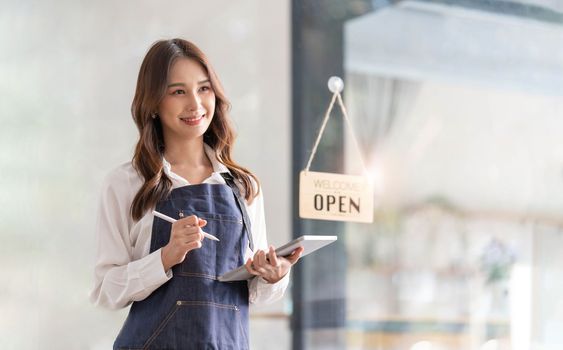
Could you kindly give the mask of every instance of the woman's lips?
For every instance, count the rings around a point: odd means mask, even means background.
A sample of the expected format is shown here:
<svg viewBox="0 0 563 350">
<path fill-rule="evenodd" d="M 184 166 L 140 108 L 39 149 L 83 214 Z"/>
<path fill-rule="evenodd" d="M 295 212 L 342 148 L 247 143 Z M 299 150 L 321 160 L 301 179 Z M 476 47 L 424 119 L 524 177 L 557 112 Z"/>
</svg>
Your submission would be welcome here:
<svg viewBox="0 0 563 350">
<path fill-rule="evenodd" d="M 194 126 L 199 125 L 205 116 L 206 115 L 202 115 L 198 117 L 182 118 L 180 118 L 184 123 L 190 126 Z"/>
</svg>

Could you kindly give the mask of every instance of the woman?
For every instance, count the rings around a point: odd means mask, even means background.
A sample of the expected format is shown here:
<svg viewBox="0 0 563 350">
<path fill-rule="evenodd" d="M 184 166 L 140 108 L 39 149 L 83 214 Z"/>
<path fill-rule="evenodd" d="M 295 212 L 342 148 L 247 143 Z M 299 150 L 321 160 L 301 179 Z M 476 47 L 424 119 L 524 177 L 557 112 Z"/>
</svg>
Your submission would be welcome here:
<svg viewBox="0 0 563 350">
<path fill-rule="evenodd" d="M 141 65 L 132 106 L 132 115 L 139 131 L 139 138 L 132 161 L 117 168 L 108 175 L 103 186 L 97 228 L 98 251 L 95 273 L 96 284 L 91 296 L 93 303 L 111 308 L 122 308 L 132 303 L 128 317 L 114 344 L 115 349 L 248 349 L 248 304 L 279 299 L 287 287 L 290 267 L 298 260 L 302 250 L 298 249 L 286 258 L 276 256 L 272 246 L 267 247 L 262 196 L 257 178 L 248 170 L 234 162 L 231 156 L 234 135 L 228 114 L 229 105 L 217 76 L 203 53 L 192 43 L 179 39 L 157 41 L 149 50 Z M 243 264 L 254 277 L 249 281 L 219 282 L 216 277 Z M 172 224 L 151 215 L 153 209 L 178 220 Z M 218 242 L 203 237 L 202 229 L 218 238 Z"/>
</svg>

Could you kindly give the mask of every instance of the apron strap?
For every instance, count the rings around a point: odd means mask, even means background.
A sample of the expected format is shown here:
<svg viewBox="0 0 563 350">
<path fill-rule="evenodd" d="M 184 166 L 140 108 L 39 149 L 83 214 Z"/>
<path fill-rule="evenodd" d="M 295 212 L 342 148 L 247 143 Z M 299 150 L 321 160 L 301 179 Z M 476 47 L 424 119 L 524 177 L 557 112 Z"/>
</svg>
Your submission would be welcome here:
<svg viewBox="0 0 563 350">
<path fill-rule="evenodd" d="M 227 172 L 222 172 L 224 173 L 220 173 L 226 183 L 232 190 L 234 194 L 239 208 L 242 214 L 243 218 L 243 223 L 245 227 L 249 244 L 250 249 L 254 254 L 254 246 L 251 231 L 250 219 L 247 213 L 246 207 L 239 188 L 236 184 L 234 179 L 231 173 Z"/>
</svg>

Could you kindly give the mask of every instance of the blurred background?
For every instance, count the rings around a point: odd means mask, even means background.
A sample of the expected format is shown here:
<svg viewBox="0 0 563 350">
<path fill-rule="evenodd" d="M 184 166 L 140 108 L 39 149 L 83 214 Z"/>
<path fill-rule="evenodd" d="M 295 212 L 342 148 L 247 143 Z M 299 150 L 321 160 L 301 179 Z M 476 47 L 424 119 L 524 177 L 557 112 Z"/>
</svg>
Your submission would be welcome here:
<svg viewBox="0 0 563 350">
<path fill-rule="evenodd" d="M 137 134 L 129 112 L 140 62 L 153 41 L 180 36 L 194 42 L 208 54 L 233 105 L 232 114 L 239 136 L 235 150 L 236 159 L 259 175 L 264 189 L 269 241 L 276 246 L 300 234 L 338 234 L 339 242 L 301 260 L 292 273 L 291 291 L 278 303 L 251 309 L 251 349 L 505 350 L 563 349 L 563 141 L 563 0 L 288 0 L 132 1 L 0 0 L 0 279 L 0 349 L 109 349 L 128 311 L 107 311 L 93 307 L 87 300 L 93 281 L 95 215 L 101 181 L 108 171 L 131 158 Z M 361 173 L 360 158 L 352 144 L 350 131 L 356 135 L 376 188 L 375 221 L 371 224 L 339 223 L 298 218 L 298 174 L 306 164 L 331 97 L 326 84 L 332 74 L 344 78 L 344 98 L 354 129 L 348 130 L 337 108 L 332 114 L 310 170 L 355 174 Z"/>
</svg>

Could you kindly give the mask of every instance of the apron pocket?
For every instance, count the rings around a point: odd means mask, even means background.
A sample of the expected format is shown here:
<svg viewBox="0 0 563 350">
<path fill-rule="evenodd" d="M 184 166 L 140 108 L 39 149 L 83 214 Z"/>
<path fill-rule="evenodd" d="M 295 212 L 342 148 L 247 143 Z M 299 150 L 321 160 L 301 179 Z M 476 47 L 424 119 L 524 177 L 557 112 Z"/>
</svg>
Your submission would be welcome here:
<svg viewBox="0 0 563 350">
<path fill-rule="evenodd" d="M 197 213 L 199 217 L 208 221 L 207 225 L 201 229 L 219 238 L 220 242 L 204 239 L 202 248 L 190 251 L 182 264 L 180 264 L 179 271 L 182 276 L 187 276 L 203 278 L 214 280 L 220 275 L 241 265 L 244 261 L 244 257 L 245 247 L 241 247 L 242 241 L 241 236 L 244 235 L 242 218 L 232 215 L 202 212 Z"/>
<path fill-rule="evenodd" d="M 187 348 L 200 349 L 248 349 L 247 327 L 242 319 L 241 311 L 237 305 L 222 304 L 206 301 L 177 301 L 174 307 L 149 339 L 144 349 L 182 349 Z"/>
<path fill-rule="evenodd" d="M 208 221 L 213 220 L 233 223 L 241 225 L 243 224 L 243 222 L 242 218 L 240 218 L 234 215 L 230 215 L 213 213 L 199 212 L 199 217 Z"/>
</svg>

